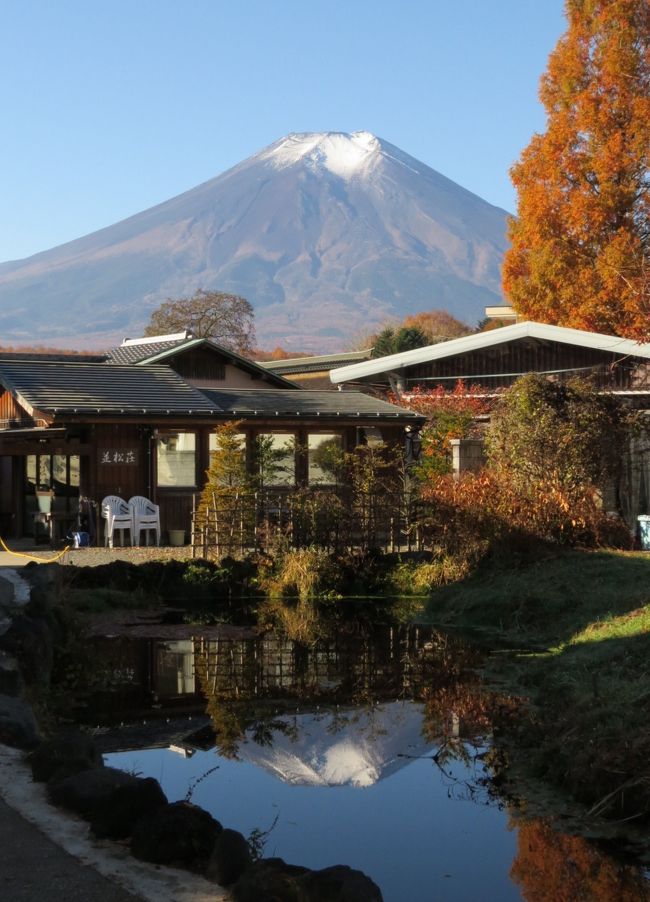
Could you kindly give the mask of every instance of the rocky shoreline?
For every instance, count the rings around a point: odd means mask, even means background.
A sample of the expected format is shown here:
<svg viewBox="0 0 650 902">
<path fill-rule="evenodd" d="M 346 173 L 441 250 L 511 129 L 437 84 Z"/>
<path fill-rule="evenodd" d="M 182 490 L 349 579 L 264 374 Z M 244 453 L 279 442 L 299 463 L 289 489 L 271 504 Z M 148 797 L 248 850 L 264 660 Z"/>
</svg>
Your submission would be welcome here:
<svg viewBox="0 0 650 902">
<path fill-rule="evenodd" d="M 106 766 L 91 736 L 73 727 L 58 728 L 48 716 L 47 701 L 56 643 L 63 641 L 66 625 L 57 604 L 61 568 L 35 565 L 23 568 L 22 598 L 13 584 L 10 592 L 4 585 L 0 603 L 0 743 L 24 753 L 34 781 L 45 785 L 47 798 L 53 805 L 85 820 L 94 838 L 119 842 L 141 861 L 184 869 L 213 883 L 215 899 L 231 898 L 237 902 L 258 902 L 265 898 L 291 902 L 381 902 L 381 892 L 374 882 L 361 872 L 342 865 L 316 871 L 284 862 L 278 858 L 258 858 L 245 836 L 222 825 L 203 809 L 187 801 L 168 801 L 156 779 L 138 777 Z"/>
</svg>

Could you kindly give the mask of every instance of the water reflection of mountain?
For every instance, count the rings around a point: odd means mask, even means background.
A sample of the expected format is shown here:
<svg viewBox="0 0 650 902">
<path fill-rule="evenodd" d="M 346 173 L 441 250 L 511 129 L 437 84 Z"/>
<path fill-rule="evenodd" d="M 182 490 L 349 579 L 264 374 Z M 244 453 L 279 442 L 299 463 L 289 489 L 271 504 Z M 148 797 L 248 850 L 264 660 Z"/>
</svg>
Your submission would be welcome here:
<svg viewBox="0 0 650 902">
<path fill-rule="evenodd" d="M 290 715 L 275 718 L 265 740 L 261 743 L 254 728 L 247 730 L 239 747 L 238 757 L 266 770 L 286 783 L 319 786 L 351 785 L 364 788 L 385 779 L 407 765 L 412 757 L 428 754 L 432 747 L 423 737 L 423 704 L 396 701 L 372 707 Z"/>
</svg>

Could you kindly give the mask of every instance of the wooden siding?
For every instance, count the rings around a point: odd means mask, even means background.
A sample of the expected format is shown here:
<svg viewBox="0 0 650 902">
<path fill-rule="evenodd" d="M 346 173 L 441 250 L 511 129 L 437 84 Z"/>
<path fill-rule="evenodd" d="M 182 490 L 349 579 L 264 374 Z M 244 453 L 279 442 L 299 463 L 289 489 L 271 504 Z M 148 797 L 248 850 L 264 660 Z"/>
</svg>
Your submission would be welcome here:
<svg viewBox="0 0 650 902">
<path fill-rule="evenodd" d="M 215 381 L 219 382 L 225 380 L 226 358 L 214 351 L 203 348 L 195 348 L 173 357 L 170 361 L 171 367 L 184 378 L 190 381 L 197 379 Z"/>
<path fill-rule="evenodd" d="M 454 381 L 461 378 L 469 385 L 479 384 L 489 388 L 497 388 L 511 385 L 519 375 L 531 372 L 554 374 L 559 380 L 578 375 L 595 374 L 601 387 L 616 390 L 648 388 L 650 365 L 633 358 L 622 358 L 618 355 L 593 349 L 570 346 L 531 338 L 494 346 L 408 368 L 404 373 L 410 387 L 419 383 L 424 387 L 435 387 L 438 383 L 453 389 Z"/>
<path fill-rule="evenodd" d="M 34 424 L 34 420 L 17 402 L 9 392 L 0 388 L 0 430 L 22 426 L 30 426 Z"/>
<path fill-rule="evenodd" d="M 150 430 L 141 428 L 136 425 L 100 424 L 94 427 L 93 443 L 94 449 L 90 462 L 92 494 L 98 504 L 106 495 L 117 495 L 127 500 L 134 495 L 143 495 L 151 497 L 150 470 Z M 136 465 L 104 464 L 100 463 L 100 451 L 111 449 L 122 452 L 137 448 L 137 461 Z"/>
</svg>

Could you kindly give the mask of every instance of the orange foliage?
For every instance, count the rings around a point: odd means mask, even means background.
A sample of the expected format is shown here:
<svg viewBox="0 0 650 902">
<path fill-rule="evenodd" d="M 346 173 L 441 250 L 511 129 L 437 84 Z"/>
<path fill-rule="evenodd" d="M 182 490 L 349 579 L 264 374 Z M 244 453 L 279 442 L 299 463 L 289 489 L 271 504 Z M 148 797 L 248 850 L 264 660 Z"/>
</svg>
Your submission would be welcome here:
<svg viewBox="0 0 650 902">
<path fill-rule="evenodd" d="M 581 900 L 592 902 L 640 902 L 650 899 L 648 884 L 639 869 L 619 862 L 594 844 L 580 837 L 558 834 L 543 820 L 518 823 L 518 853 L 511 870 L 511 877 L 520 887 L 526 902 L 577 902 Z"/>
<path fill-rule="evenodd" d="M 570 492 L 563 486 L 550 480 L 531 480 L 524 491 L 515 487 L 506 473 L 484 470 L 477 474 L 466 473 L 459 479 L 445 476 L 437 478 L 422 488 L 422 497 L 432 504 L 435 514 L 430 524 L 429 543 L 455 549 L 476 547 L 478 551 L 505 539 L 510 541 L 517 534 L 566 545 L 630 547 L 632 539 L 624 524 L 607 516 L 601 507 L 596 491 L 588 485 L 578 492 Z"/>
<path fill-rule="evenodd" d="M 271 361 L 310 357 L 310 355 L 304 352 L 288 351 L 280 346 L 276 346 L 272 351 L 257 349 L 251 354 L 251 359 L 258 361 Z"/>
<path fill-rule="evenodd" d="M 518 313 L 532 320 L 643 339 L 650 338 L 650 121 L 650 5 L 647 0 L 567 0 L 568 29 L 555 48 L 541 82 L 540 97 L 547 111 L 547 131 L 535 135 L 510 173 L 518 193 L 518 217 L 510 222 L 511 249 L 506 253 L 503 270 L 504 290 Z"/>
<path fill-rule="evenodd" d="M 420 328 L 432 342 L 460 337 L 470 334 L 472 330 L 467 325 L 456 318 L 447 311 L 443 310 L 432 310 L 417 313 L 406 317 L 401 326 L 405 328 Z"/>
<path fill-rule="evenodd" d="M 12 346 L 4 346 L 0 347 L 0 356 L 4 353 L 11 354 L 34 354 L 68 356 L 85 356 L 101 353 L 99 352 L 74 350 L 64 350 L 39 345 L 35 346 L 22 346 L 18 347 Z"/>
</svg>

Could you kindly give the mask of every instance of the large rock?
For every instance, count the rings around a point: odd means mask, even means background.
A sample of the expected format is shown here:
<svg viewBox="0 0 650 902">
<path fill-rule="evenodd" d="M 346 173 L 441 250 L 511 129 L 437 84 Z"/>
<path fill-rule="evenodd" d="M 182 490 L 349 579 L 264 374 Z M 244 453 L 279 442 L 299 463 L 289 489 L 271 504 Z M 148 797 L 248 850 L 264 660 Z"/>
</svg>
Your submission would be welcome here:
<svg viewBox="0 0 650 902">
<path fill-rule="evenodd" d="M 135 783 L 118 787 L 109 798 L 99 804 L 95 809 L 91 823 L 92 832 L 100 838 L 123 839 L 131 836 L 135 826 L 140 819 L 153 814 L 168 805 L 167 799 L 157 780 L 150 778 L 143 778 Z"/>
<path fill-rule="evenodd" d="M 69 776 L 91 768 L 103 766 L 103 760 L 91 737 L 75 728 L 71 728 L 63 731 L 56 736 L 43 742 L 29 757 L 33 780 L 39 782 L 46 782 L 65 771 L 65 775 Z"/>
<path fill-rule="evenodd" d="M 205 871 L 213 851 L 216 840 L 223 828 L 208 812 L 188 802 L 182 801 L 170 804 L 151 815 L 141 818 L 133 830 L 131 848 L 134 855 L 138 858 L 158 864 L 167 864 L 186 867 L 200 871 Z"/>
<path fill-rule="evenodd" d="M 236 882 L 244 871 L 251 866 L 253 861 L 247 840 L 240 832 L 230 829 L 224 829 L 217 838 L 206 872 L 207 877 L 222 886 L 228 886 Z"/>
<path fill-rule="evenodd" d="M 0 695 L 0 742 L 10 746 L 26 750 L 30 750 L 36 747 L 41 741 L 38 725 L 32 709 L 24 700 L 5 695 Z"/>
<path fill-rule="evenodd" d="M 233 899 L 237 902 L 302 902 L 304 897 L 301 893 L 300 881 L 303 876 L 308 873 L 308 869 L 286 864 L 281 858 L 270 858 L 256 861 L 244 871 L 231 890 Z"/>
<path fill-rule="evenodd" d="M 382 902 L 382 894 L 374 882 L 364 874 L 347 866 L 335 866 L 316 871 L 286 864 L 281 858 L 270 858 L 257 861 L 244 871 L 232 889 L 232 895 L 235 902 Z"/>
<path fill-rule="evenodd" d="M 28 685 L 36 683 L 45 685 L 49 684 L 53 658 L 53 641 L 51 632 L 46 622 L 41 619 L 33 619 L 19 613 L 14 619 L 10 627 L 4 635 L 0 637 L 0 649 L 4 650 L 15 656 L 19 663 L 23 677 Z"/>
<path fill-rule="evenodd" d="M 362 872 L 343 865 L 338 865 L 315 871 L 311 871 L 300 878 L 301 902 L 382 902 L 382 895 L 378 886 Z"/>
<path fill-rule="evenodd" d="M 16 697 L 21 696 L 24 690 L 24 682 L 16 658 L 12 655 L 5 651 L 0 650 L 0 694 Z"/>
<path fill-rule="evenodd" d="M 107 767 L 100 767 L 78 773 L 60 780 L 51 781 L 48 785 L 48 793 L 51 800 L 54 804 L 72 811 L 87 819 L 91 819 L 100 808 L 104 804 L 110 799 L 118 788 L 129 785 L 133 785 L 138 782 L 138 778 L 121 770 Z"/>
</svg>

